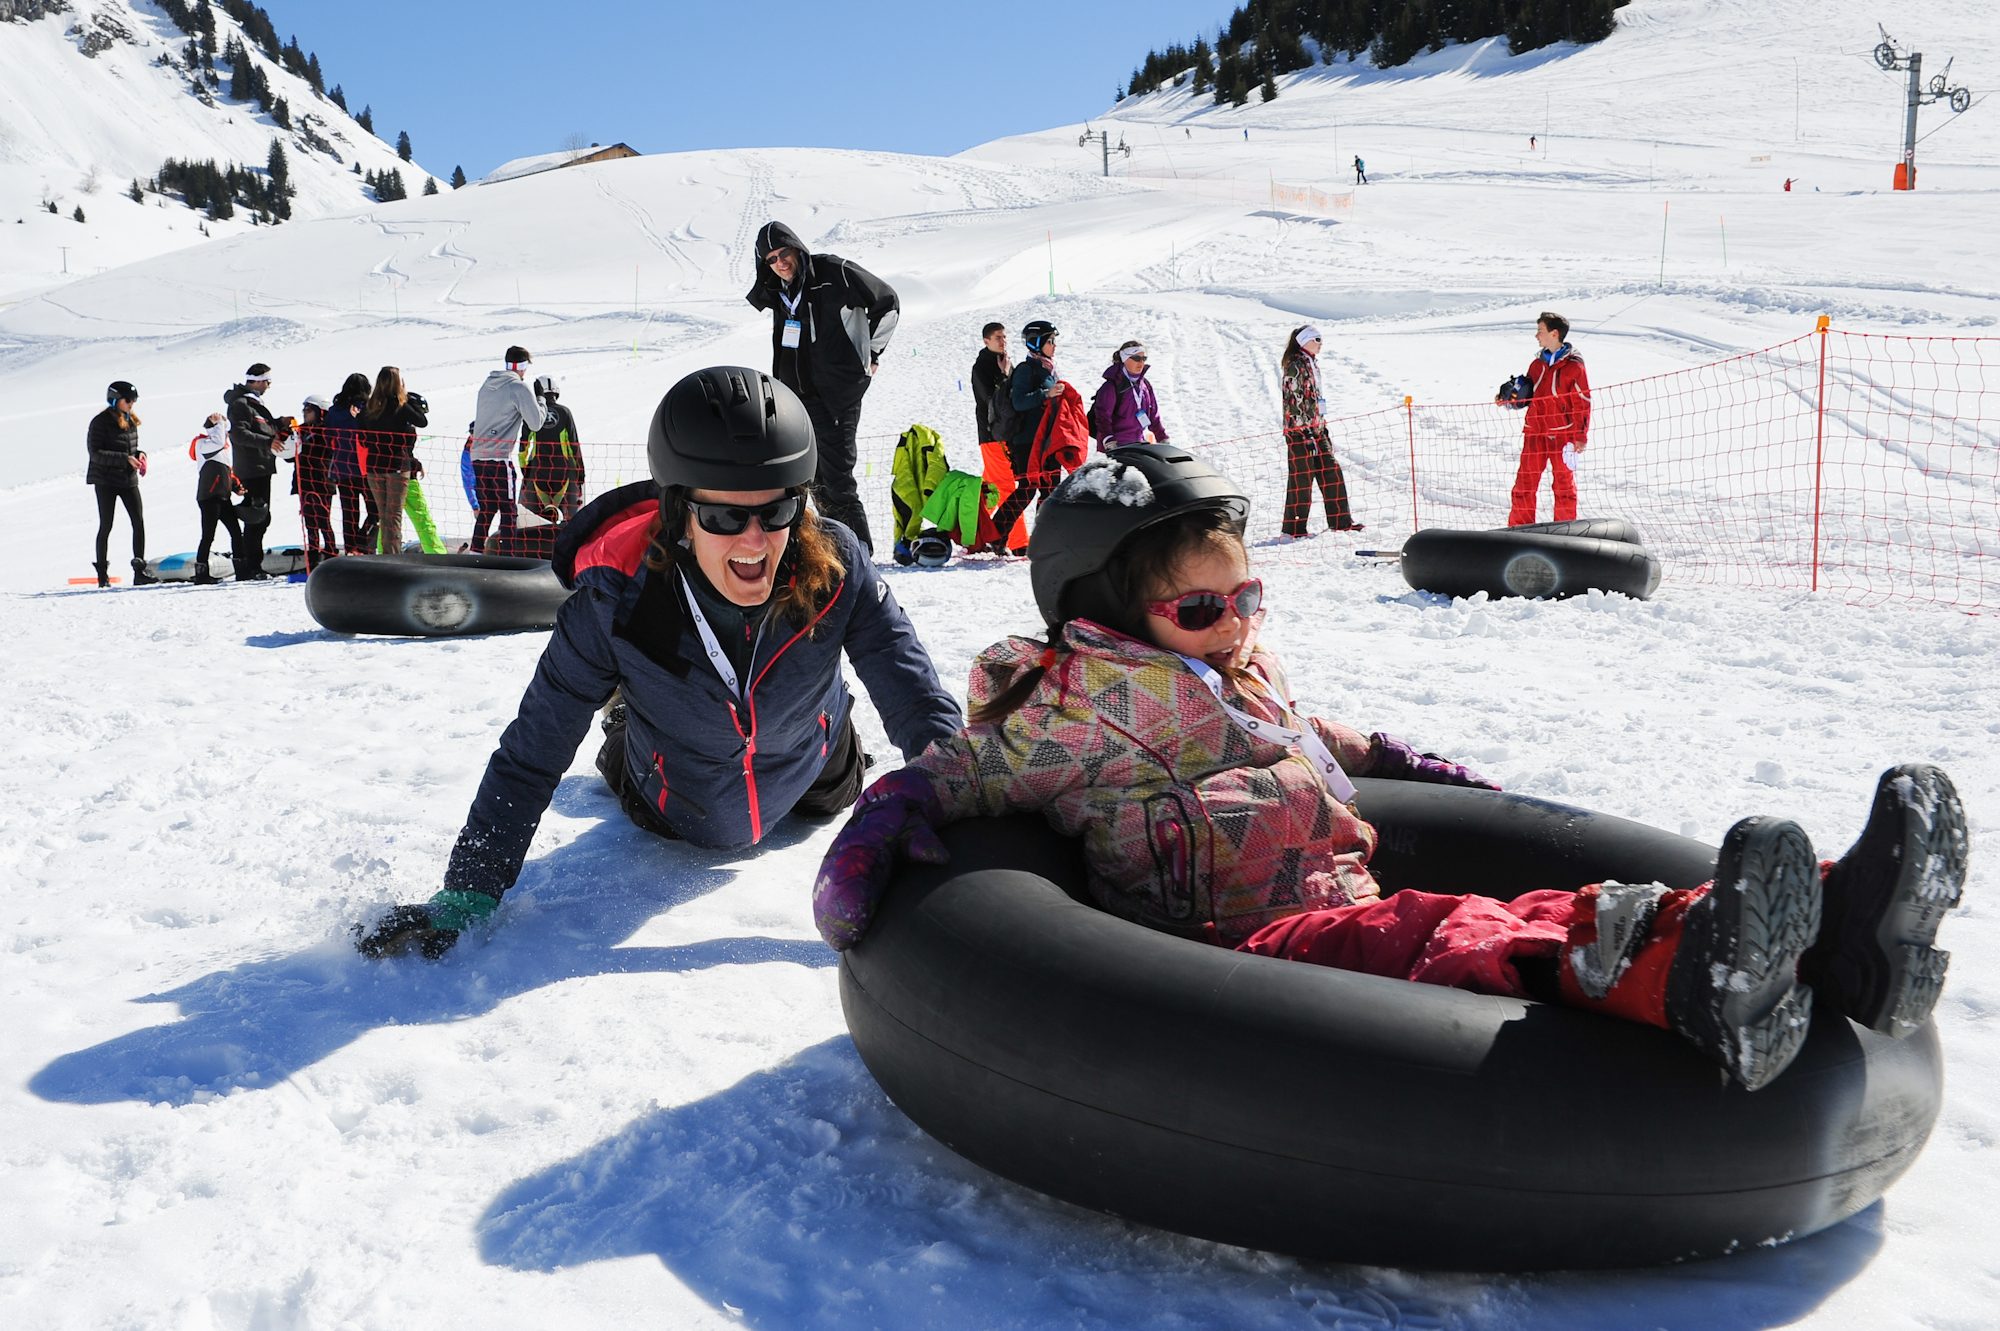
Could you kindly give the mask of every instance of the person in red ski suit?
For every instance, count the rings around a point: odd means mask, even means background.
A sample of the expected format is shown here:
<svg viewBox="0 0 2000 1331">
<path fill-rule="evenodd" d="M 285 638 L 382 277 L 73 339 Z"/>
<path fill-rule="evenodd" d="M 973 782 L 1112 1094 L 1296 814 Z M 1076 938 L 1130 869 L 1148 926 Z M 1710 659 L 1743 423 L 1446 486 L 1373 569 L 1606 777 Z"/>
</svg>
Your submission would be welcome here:
<svg viewBox="0 0 2000 1331">
<path fill-rule="evenodd" d="M 1526 409 L 1522 451 L 1512 492 L 1508 526 L 1534 523 L 1541 476 L 1545 468 L 1551 472 L 1554 521 L 1571 521 L 1578 515 L 1574 473 L 1578 458 L 1587 445 L 1591 408 L 1591 394 L 1584 362 L 1567 341 L 1570 324 L 1559 314 L 1544 311 L 1537 320 L 1536 337 L 1540 350 L 1524 374 L 1509 382 L 1514 395 L 1504 391 L 1495 401 L 1512 409 Z"/>
<path fill-rule="evenodd" d="M 1803 830 L 1785 818 L 1745 818 L 1726 835 L 1713 882 L 1691 889 L 1609 883 L 1527 892 L 1511 900 L 1406 889 L 1384 896 L 1368 868 L 1377 833 L 1356 811 L 1351 775 L 1495 788 L 1470 770 L 1381 733 L 1367 735 L 1300 710 L 1276 658 L 1257 642 L 1264 588 L 1250 573 L 1243 535 L 1249 502 L 1239 487 L 1173 446 L 1121 447 L 1085 464 L 1050 495 L 1030 538 L 1031 574 L 1046 639 L 1008 638 L 982 651 L 971 669 L 969 723 L 871 785 L 827 854 L 814 888 L 815 925 L 836 951 L 861 943 L 899 856 L 941 864 L 948 854 L 935 829 L 958 819 L 1033 811 L 1082 843 L 1091 900 L 1105 912 L 1203 944 L 1396 978 L 1561 1003 L 1676 1031 L 1753 1091 L 1779 1075 L 1803 1045 L 1815 999 L 1889 1035 L 1918 1030 L 1934 1002 L 1943 958 L 1928 946 L 1965 876 L 1965 815 L 1948 778 L 1933 766 L 1904 766 L 1884 775 L 1864 836 L 1840 862 L 1820 865 Z"/>
</svg>

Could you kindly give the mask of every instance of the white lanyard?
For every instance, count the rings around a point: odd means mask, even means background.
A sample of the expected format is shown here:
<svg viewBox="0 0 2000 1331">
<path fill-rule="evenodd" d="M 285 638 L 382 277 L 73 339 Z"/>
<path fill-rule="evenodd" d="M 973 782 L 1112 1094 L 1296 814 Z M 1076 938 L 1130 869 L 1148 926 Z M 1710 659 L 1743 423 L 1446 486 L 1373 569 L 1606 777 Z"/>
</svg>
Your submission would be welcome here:
<svg viewBox="0 0 2000 1331">
<path fill-rule="evenodd" d="M 735 669 L 701 610 L 696 596 L 685 575 L 676 571 L 682 583 L 688 607 L 711 663 L 732 695 L 740 700 L 743 696 Z"/>
<path fill-rule="evenodd" d="M 1227 703 L 1223 696 L 1223 681 L 1220 673 L 1204 661 L 1182 655 L 1183 659 L 1236 723 L 1253 736 L 1280 744 L 1305 758 L 1316 769 L 1327 789 L 1340 804 L 1351 804 L 1357 794 L 1354 786 L 1310 724 L 1301 729 L 1293 729 L 1278 723 L 1258 718 Z"/>
<path fill-rule="evenodd" d="M 785 305 L 788 316 L 795 319 L 798 307 L 803 298 L 804 291 L 801 283 L 799 294 L 793 297 L 787 297 L 781 287 L 779 294 L 779 300 Z"/>
</svg>

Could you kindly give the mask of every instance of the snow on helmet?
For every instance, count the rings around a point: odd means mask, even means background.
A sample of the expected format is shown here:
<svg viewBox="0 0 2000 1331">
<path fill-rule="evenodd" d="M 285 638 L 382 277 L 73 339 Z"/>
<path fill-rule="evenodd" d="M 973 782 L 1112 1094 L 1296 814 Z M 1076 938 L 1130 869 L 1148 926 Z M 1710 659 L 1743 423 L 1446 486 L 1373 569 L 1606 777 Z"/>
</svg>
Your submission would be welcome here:
<svg viewBox="0 0 2000 1331">
<path fill-rule="evenodd" d="M 1038 607 L 1051 631 L 1073 618 L 1087 618 L 1115 627 L 1128 618 L 1130 610 L 1113 588 L 1105 570 L 1115 554 L 1136 532 L 1198 509 L 1216 509 L 1240 522 L 1247 519 L 1249 500 L 1237 484 L 1177 447 L 1155 445 L 1117 448 L 1089 462 L 1065 479 L 1048 498 L 1035 522 L 1029 545 L 1031 583 Z"/>
<path fill-rule="evenodd" d="M 106 387 L 106 404 L 112 404 L 121 399 L 136 401 L 139 395 L 138 391 L 130 382 L 121 380 L 113 382 Z"/>
<path fill-rule="evenodd" d="M 684 377 L 665 394 L 652 417 L 648 441 L 648 461 L 653 480 L 664 490 L 672 488 L 747 491 L 801 487 L 814 479 L 817 447 L 811 422 L 803 403 L 791 389 L 758 370 L 737 366 L 703 368 Z"/>
<path fill-rule="evenodd" d="M 1025 345 L 1032 351 L 1039 351 L 1045 339 L 1059 336 L 1059 330 L 1052 322 L 1044 319 L 1037 319 L 1029 322 L 1023 327 L 1021 335 Z"/>
<path fill-rule="evenodd" d="M 911 548 L 915 563 L 920 567 L 937 568 L 945 566 L 951 560 L 952 548 L 950 539 L 942 533 L 935 531 L 927 531 L 917 537 L 912 543 Z"/>
</svg>

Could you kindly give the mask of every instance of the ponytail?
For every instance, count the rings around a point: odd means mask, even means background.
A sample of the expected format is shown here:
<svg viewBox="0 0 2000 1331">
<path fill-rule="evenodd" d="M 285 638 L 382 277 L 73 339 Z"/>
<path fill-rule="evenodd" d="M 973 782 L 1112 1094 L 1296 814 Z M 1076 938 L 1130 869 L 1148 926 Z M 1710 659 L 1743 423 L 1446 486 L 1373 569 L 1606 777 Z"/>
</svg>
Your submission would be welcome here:
<svg viewBox="0 0 2000 1331">
<path fill-rule="evenodd" d="M 1060 628 L 1050 630 L 1038 662 L 1019 672 L 997 693 L 971 710 L 967 718 L 971 724 L 996 725 L 1004 721 L 1028 701 L 1047 673 L 1059 661 L 1059 650 L 1055 643 L 1060 635 Z"/>
</svg>

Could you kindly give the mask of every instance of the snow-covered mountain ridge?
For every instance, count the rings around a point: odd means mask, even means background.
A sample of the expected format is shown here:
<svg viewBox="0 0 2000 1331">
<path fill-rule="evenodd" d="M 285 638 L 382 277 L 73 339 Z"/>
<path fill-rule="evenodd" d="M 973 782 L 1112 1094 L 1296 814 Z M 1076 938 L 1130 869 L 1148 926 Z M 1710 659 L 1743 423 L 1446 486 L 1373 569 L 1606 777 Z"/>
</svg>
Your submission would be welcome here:
<svg viewBox="0 0 2000 1331">
<path fill-rule="evenodd" d="M 218 54 L 219 87 L 186 61 L 189 40 L 160 7 L 142 0 L 0 0 L 0 225 L 9 227 L 8 243 L 0 246 L 0 298 L 74 277 L 253 228 L 247 215 L 216 223 L 183 206 L 178 196 L 129 198 L 134 180 L 148 185 L 166 158 L 264 169 L 274 138 L 283 143 L 289 161 L 293 216 L 310 217 L 361 207 L 373 200 L 363 176 L 400 169 L 411 196 L 420 192 L 427 174 L 417 162 L 408 162 L 307 81 L 270 58 L 221 7 L 212 7 L 218 51 L 238 40 L 292 114 L 286 130 L 254 102 L 231 101 L 228 70 Z"/>
</svg>

